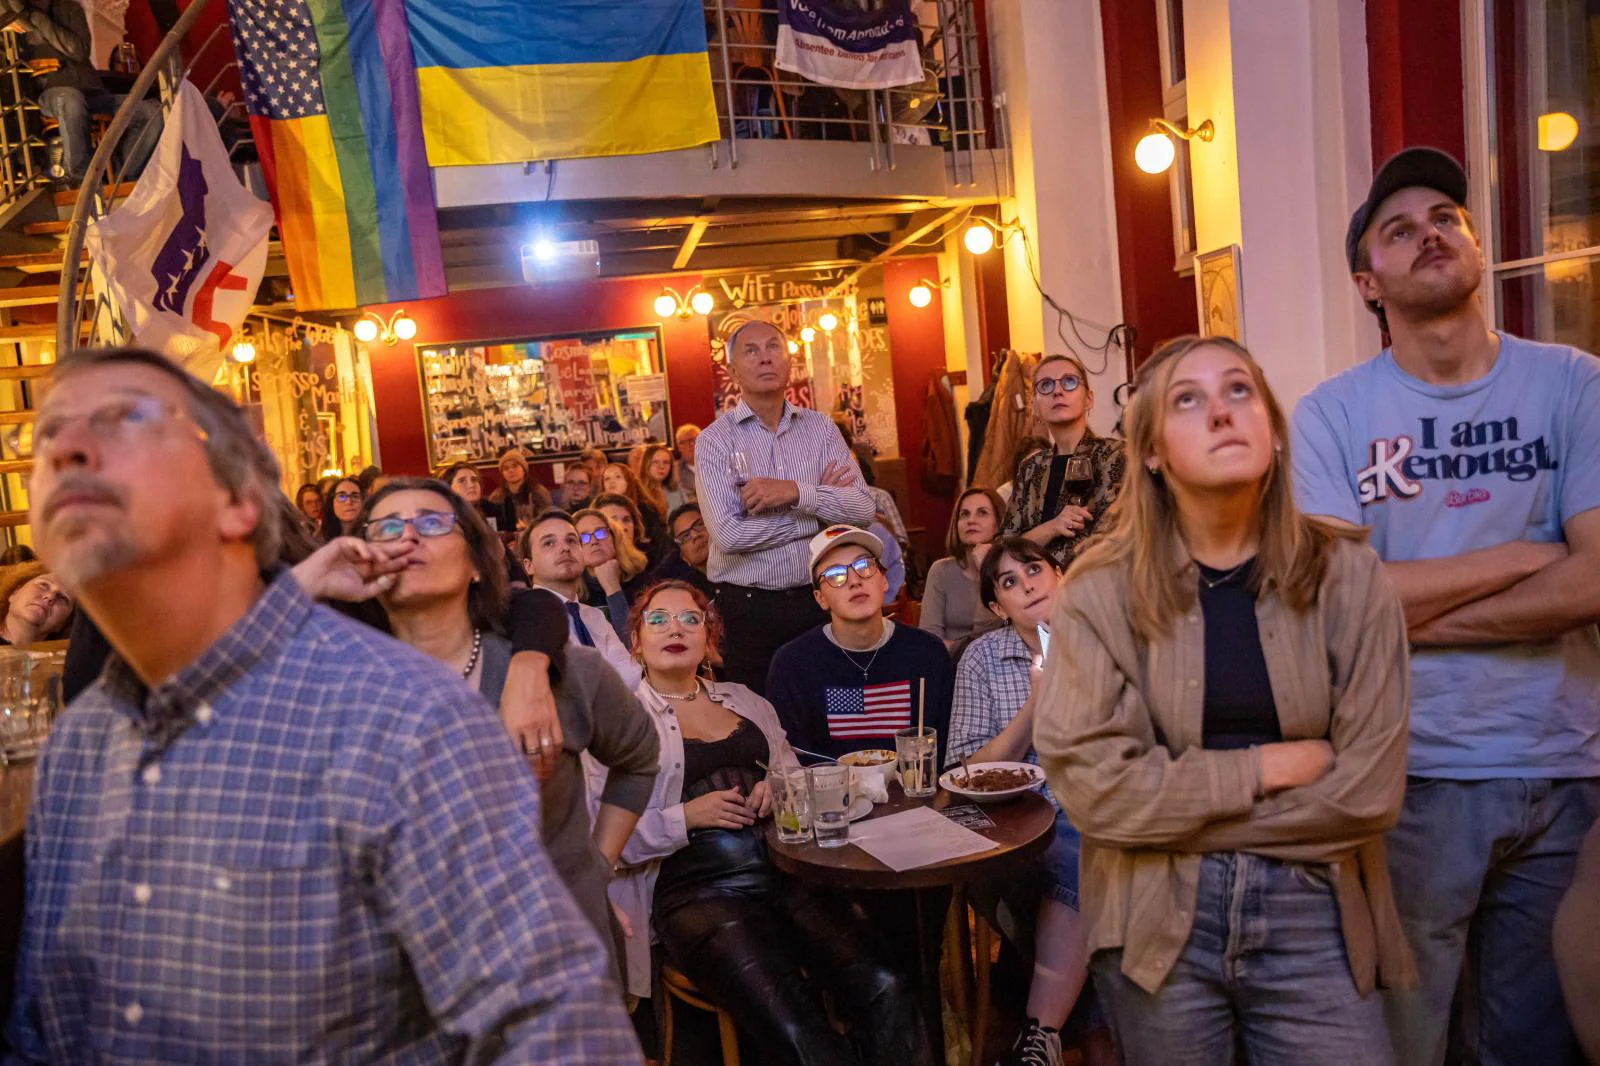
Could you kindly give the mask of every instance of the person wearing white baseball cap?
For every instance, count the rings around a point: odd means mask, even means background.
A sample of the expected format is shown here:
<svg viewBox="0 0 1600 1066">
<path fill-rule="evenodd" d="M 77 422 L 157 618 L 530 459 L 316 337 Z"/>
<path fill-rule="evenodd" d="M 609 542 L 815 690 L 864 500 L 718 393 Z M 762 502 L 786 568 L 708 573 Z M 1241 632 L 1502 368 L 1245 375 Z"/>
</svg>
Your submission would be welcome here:
<svg viewBox="0 0 1600 1066">
<path fill-rule="evenodd" d="M 788 642 L 774 654 L 767 680 L 767 693 L 794 744 L 830 758 L 865 748 L 893 748 L 895 731 L 915 725 L 919 697 L 924 699 L 925 724 L 937 730 L 941 754 L 946 739 L 955 670 L 941 639 L 913 627 L 897 625 L 882 614 L 887 590 L 883 543 L 870 531 L 836 523 L 812 537 L 808 547 L 809 569 L 816 604 L 829 613 L 827 623 Z"/>
<path fill-rule="evenodd" d="M 1407 794 L 1399 823 L 1386 840 L 1399 913 L 1420 968 L 1421 989 L 1388 992 L 1386 1007 L 1399 1061 L 1411 1066 L 1467 1061 L 1486 1063 L 1574 1063 L 1579 1057 L 1552 956 L 1552 922 L 1574 870 L 1579 845 L 1600 809 L 1600 440 L 1600 361 L 1572 347 L 1537 343 L 1489 328 L 1480 296 L 1486 261 L 1466 199 L 1469 185 L 1460 164 L 1438 149 L 1410 148 L 1383 164 L 1349 226 L 1346 250 L 1357 294 L 1384 322 L 1393 346 L 1318 386 L 1300 402 L 1293 419 L 1293 475 L 1298 507 L 1307 514 L 1366 528 L 1403 603 L 1413 655 Z"/>
</svg>

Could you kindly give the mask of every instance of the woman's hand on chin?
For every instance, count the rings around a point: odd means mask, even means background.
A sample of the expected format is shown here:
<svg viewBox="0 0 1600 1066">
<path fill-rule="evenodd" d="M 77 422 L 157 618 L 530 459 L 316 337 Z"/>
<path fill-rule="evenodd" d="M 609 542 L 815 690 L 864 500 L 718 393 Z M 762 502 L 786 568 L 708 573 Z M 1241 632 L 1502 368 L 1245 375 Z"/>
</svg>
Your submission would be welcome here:
<svg viewBox="0 0 1600 1066">
<path fill-rule="evenodd" d="M 306 593 L 314 599 L 326 599 L 354 602 L 367 600 L 388 590 L 394 583 L 396 574 L 405 569 L 415 548 L 414 541 L 401 540 L 376 544 L 346 536 L 333 539 L 293 568 L 292 572 Z"/>
</svg>

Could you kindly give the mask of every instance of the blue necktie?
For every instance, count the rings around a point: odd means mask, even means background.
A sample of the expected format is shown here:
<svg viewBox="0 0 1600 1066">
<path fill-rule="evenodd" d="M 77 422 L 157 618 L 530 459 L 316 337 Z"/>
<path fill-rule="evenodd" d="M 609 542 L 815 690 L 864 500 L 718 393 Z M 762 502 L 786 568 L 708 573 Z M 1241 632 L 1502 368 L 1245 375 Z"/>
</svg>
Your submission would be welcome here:
<svg viewBox="0 0 1600 1066">
<path fill-rule="evenodd" d="M 566 601 L 565 606 L 575 633 L 579 641 L 583 646 L 592 648 L 596 646 L 592 634 L 585 624 L 580 613 L 579 604 L 575 601 Z"/>
</svg>

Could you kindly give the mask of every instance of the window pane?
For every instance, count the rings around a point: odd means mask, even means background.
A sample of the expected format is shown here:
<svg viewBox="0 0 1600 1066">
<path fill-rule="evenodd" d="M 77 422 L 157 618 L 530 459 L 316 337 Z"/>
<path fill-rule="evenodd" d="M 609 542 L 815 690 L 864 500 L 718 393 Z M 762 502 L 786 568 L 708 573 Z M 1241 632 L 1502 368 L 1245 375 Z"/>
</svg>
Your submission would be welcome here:
<svg viewBox="0 0 1600 1066">
<path fill-rule="evenodd" d="M 1167 40 L 1169 60 L 1168 85 L 1173 86 L 1186 81 L 1185 41 L 1183 17 L 1184 0 L 1164 0 L 1166 7 Z"/>
<path fill-rule="evenodd" d="M 1496 205 L 1496 257 L 1501 262 L 1600 245 L 1600 153 L 1600 141 L 1590 130 L 1600 119 L 1600 5 L 1593 0 L 1486 0 L 1489 70 L 1490 143 Z"/>
<path fill-rule="evenodd" d="M 1501 327 L 1514 334 L 1553 343 L 1569 344 L 1586 351 L 1600 351 L 1600 259 L 1575 259 L 1500 274 L 1497 280 L 1497 308 Z"/>
</svg>

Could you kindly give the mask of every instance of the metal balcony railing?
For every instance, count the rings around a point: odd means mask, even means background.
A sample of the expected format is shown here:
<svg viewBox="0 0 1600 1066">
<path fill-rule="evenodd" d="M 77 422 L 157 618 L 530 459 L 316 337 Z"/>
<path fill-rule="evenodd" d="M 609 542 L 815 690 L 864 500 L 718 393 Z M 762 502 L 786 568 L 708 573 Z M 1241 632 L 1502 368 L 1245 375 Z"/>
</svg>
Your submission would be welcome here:
<svg viewBox="0 0 1600 1066">
<path fill-rule="evenodd" d="M 854 141 L 866 144 L 869 168 L 894 170 L 897 145 L 932 145 L 946 148 L 952 183 L 973 184 L 974 152 L 996 146 L 988 126 L 981 72 L 983 64 L 973 0 L 916 0 L 913 7 L 922 41 L 923 83 L 883 90 L 835 89 L 776 68 L 777 16 L 768 0 L 703 0 L 707 21 L 711 63 L 719 118 L 732 165 L 738 166 L 738 141 L 772 139 Z M 853 0 L 861 8 L 876 6 L 873 0 Z"/>
</svg>

